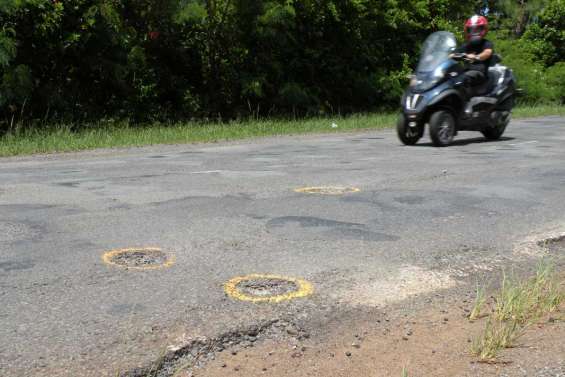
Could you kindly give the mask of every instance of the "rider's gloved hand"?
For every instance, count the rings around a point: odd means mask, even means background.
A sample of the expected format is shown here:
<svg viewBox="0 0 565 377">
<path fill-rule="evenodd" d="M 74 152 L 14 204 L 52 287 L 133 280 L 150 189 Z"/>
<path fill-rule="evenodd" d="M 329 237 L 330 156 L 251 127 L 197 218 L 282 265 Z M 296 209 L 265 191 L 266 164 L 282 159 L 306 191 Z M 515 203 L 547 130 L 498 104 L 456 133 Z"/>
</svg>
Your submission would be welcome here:
<svg viewBox="0 0 565 377">
<path fill-rule="evenodd" d="M 471 60 L 472 61 L 477 61 L 479 60 L 479 56 L 474 54 L 466 54 L 467 59 Z"/>
</svg>

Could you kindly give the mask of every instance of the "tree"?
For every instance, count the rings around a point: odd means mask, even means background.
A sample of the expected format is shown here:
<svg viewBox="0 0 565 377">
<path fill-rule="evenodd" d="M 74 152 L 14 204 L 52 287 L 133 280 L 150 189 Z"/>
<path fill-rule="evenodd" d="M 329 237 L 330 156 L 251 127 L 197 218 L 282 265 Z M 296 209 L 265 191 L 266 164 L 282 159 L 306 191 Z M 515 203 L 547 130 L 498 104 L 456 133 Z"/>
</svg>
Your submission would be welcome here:
<svg viewBox="0 0 565 377">
<path fill-rule="evenodd" d="M 542 58 L 546 65 L 552 65 L 560 61 L 565 61 L 565 0 L 549 0 L 543 10 L 537 16 L 536 22 L 530 25 L 523 37 L 532 43 L 536 49 L 536 53 Z"/>
<path fill-rule="evenodd" d="M 535 19 L 537 14 L 544 9 L 548 2 L 548 0 L 498 0 L 498 7 L 500 11 L 502 11 L 507 20 L 507 25 L 512 25 L 513 33 L 516 37 L 521 37 L 528 25 Z"/>
</svg>

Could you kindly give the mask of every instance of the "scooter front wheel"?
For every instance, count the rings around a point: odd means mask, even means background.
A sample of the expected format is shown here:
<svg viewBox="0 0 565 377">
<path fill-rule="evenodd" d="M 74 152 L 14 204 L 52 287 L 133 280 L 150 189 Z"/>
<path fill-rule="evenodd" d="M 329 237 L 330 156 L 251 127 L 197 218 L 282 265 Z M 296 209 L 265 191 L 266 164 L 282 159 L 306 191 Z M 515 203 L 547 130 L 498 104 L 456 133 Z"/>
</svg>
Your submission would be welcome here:
<svg viewBox="0 0 565 377">
<path fill-rule="evenodd" d="M 434 145 L 437 147 L 444 147 L 449 145 L 452 141 L 454 137 L 456 129 L 456 124 L 455 119 L 451 113 L 447 111 L 441 110 L 432 114 L 429 121 L 430 136 Z"/>
<path fill-rule="evenodd" d="M 404 114 L 400 114 L 397 124 L 397 133 L 399 138 L 403 144 L 408 145 L 415 145 L 423 135 L 424 131 L 424 126 L 419 124 L 412 126 L 408 123 Z"/>
</svg>

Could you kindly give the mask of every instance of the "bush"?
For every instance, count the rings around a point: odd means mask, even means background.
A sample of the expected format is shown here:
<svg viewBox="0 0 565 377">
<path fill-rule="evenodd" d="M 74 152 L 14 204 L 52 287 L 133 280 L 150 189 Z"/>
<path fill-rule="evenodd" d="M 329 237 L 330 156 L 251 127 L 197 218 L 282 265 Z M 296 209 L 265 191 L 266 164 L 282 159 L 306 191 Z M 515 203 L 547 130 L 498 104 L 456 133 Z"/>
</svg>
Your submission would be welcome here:
<svg viewBox="0 0 565 377">
<path fill-rule="evenodd" d="M 561 103 L 561 104 L 565 103 L 565 62 L 559 62 L 553 66 L 548 69 L 546 73 L 547 79 L 547 84 L 553 88 L 555 95 L 555 99 Z"/>
<path fill-rule="evenodd" d="M 556 80 L 551 78 L 553 74 L 545 67 L 543 62 L 536 53 L 536 49 L 527 38 L 515 39 L 501 39 L 494 35 L 492 39 L 495 45 L 495 51 L 500 54 L 503 60 L 503 64 L 513 69 L 517 82 L 519 88 L 523 89 L 524 95 L 518 99 L 522 102 L 530 104 L 543 103 L 552 103 L 559 100 L 558 88 L 552 82 Z"/>
<path fill-rule="evenodd" d="M 538 46 L 543 46 L 538 56 L 541 57 L 546 65 L 551 65 L 561 61 L 565 61 L 565 0 L 549 0 L 547 5 L 539 15 L 537 22 L 533 24 L 529 27 L 524 35 L 524 39 Z"/>
</svg>

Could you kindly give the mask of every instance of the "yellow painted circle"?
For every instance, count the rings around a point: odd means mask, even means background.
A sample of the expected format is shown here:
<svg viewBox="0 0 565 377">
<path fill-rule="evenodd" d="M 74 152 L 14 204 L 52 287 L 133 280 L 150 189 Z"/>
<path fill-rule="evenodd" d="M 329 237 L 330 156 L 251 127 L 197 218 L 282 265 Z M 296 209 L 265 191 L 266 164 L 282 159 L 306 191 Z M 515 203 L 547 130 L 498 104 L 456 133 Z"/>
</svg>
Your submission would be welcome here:
<svg viewBox="0 0 565 377">
<path fill-rule="evenodd" d="M 263 274 L 252 274 L 233 278 L 224 284 L 224 290 L 228 296 L 234 299 L 256 303 L 266 302 L 269 303 L 277 303 L 279 302 L 308 296 L 312 294 L 314 290 L 312 284 L 302 279 L 288 277 L 284 276 Z M 255 279 L 267 279 L 280 280 L 293 283 L 297 286 L 297 290 L 283 294 L 260 297 L 251 296 L 241 291 L 238 287 L 239 284 L 246 281 L 254 280 Z"/>
<path fill-rule="evenodd" d="M 175 256 L 164 252 L 160 248 L 152 247 L 144 247 L 142 248 L 127 248 L 111 250 L 106 252 L 102 255 L 102 259 L 104 263 L 126 269 L 139 270 L 152 270 L 166 268 L 172 266 L 175 262 Z M 164 254 L 166 258 L 164 262 L 159 264 L 143 266 L 129 266 L 117 263 L 113 260 L 117 257 L 125 254 L 129 254 L 138 253 L 138 252 L 155 253 L 160 253 Z"/>
<path fill-rule="evenodd" d="M 317 187 L 308 187 L 298 188 L 293 191 L 301 193 L 313 194 L 330 195 L 339 195 L 351 193 L 355 193 L 360 191 L 360 189 L 355 187 L 351 187 L 329 186 L 321 186 Z"/>
</svg>

